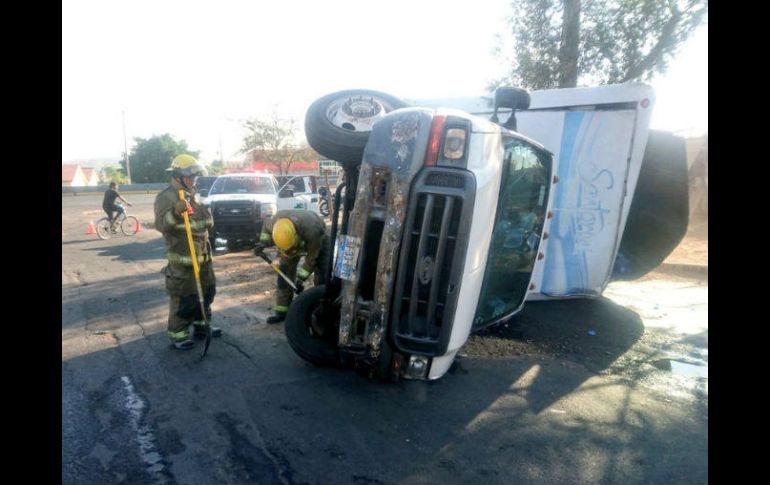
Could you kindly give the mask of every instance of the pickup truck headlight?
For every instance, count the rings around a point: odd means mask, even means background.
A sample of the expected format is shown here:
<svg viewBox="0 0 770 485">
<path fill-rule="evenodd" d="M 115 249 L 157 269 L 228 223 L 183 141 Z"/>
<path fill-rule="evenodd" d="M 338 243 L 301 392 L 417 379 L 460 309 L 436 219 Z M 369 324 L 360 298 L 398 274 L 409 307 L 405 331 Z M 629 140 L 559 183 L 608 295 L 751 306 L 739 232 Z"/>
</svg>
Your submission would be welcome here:
<svg viewBox="0 0 770 485">
<path fill-rule="evenodd" d="M 260 210 L 262 214 L 260 214 L 262 218 L 268 217 L 272 217 L 277 211 L 277 204 L 269 203 L 263 203 Z"/>
<path fill-rule="evenodd" d="M 432 121 L 427 150 L 424 162 L 424 166 L 440 166 L 456 168 L 465 168 L 467 164 L 467 149 L 469 134 L 471 127 L 471 121 L 452 116 L 436 115 Z"/>
<path fill-rule="evenodd" d="M 465 150 L 466 131 L 461 128 L 451 128 L 447 130 L 444 143 L 443 157 L 448 160 L 459 160 L 464 158 Z"/>
</svg>

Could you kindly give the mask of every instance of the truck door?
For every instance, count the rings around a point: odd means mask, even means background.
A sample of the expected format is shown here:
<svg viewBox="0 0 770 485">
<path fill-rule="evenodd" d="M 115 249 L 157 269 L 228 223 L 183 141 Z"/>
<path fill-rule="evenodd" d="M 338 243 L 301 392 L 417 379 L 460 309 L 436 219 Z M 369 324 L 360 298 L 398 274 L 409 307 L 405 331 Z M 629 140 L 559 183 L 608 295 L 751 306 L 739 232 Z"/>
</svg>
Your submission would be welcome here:
<svg viewBox="0 0 770 485">
<path fill-rule="evenodd" d="M 280 188 L 279 193 L 278 204 L 279 210 L 292 209 L 309 209 L 310 198 L 305 184 L 304 177 L 300 176 L 287 176 L 278 179 Z"/>
<path fill-rule="evenodd" d="M 307 201 L 307 209 L 315 213 L 319 213 L 319 201 L 320 201 L 315 177 L 311 176 L 304 176 L 303 179 L 306 190 L 305 196 Z"/>
</svg>

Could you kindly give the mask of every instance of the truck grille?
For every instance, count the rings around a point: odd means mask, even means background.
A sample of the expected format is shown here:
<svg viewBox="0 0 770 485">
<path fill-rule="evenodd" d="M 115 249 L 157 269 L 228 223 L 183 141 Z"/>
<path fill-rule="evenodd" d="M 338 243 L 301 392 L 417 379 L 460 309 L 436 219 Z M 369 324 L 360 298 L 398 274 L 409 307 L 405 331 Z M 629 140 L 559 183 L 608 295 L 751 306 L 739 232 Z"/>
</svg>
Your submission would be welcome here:
<svg viewBox="0 0 770 485">
<path fill-rule="evenodd" d="M 424 169 L 415 181 L 405 224 L 394 295 L 391 332 L 397 347 L 405 352 L 435 355 L 444 353 L 447 347 L 466 253 L 475 191 L 475 180 L 470 172 L 454 170 Z M 438 186 L 435 180 L 452 181 Z"/>
<path fill-rule="evenodd" d="M 237 218 L 246 217 L 253 218 L 255 214 L 259 218 L 260 203 L 251 201 L 216 201 L 214 215 L 215 216 L 230 218 L 230 217 Z"/>
<path fill-rule="evenodd" d="M 225 239 L 241 239 L 252 240 L 258 238 L 262 223 L 261 216 L 261 205 L 259 202 L 246 200 L 244 201 L 218 201 L 212 204 L 212 213 L 214 220 L 214 227 L 217 237 L 221 237 Z"/>
</svg>

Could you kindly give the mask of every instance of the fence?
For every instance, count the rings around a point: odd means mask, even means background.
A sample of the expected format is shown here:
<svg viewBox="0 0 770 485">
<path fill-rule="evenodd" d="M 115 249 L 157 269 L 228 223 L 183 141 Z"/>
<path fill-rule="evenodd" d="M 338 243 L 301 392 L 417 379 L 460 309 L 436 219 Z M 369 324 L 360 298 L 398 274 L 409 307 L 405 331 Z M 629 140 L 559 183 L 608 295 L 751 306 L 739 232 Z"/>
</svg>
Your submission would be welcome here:
<svg viewBox="0 0 770 485">
<path fill-rule="evenodd" d="M 147 193 L 158 192 L 164 189 L 168 186 L 168 183 L 145 183 L 141 184 L 123 184 L 119 185 L 119 190 L 122 193 L 137 192 L 143 192 Z M 109 187 L 109 185 L 99 185 L 95 186 L 62 186 L 62 195 L 70 195 L 104 193 Z"/>
</svg>

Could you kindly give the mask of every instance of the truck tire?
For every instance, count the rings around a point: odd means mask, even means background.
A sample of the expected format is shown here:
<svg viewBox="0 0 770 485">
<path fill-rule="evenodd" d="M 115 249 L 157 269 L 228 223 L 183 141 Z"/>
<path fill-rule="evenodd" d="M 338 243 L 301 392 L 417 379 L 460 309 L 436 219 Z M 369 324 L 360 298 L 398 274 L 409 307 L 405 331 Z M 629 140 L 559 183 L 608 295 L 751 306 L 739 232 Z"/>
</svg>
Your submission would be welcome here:
<svg viewBox="0 0 770 485">
<path fill-rule="evenodd" d="M 285 331 L 289 344 L 296 354 L 306 361 L 318 366 L 331 366 L 339 364 L 340 359 L 335 337 L 333 344 L 330 338 L 325 339 L 312 335 L 310 329 L 313 312 L 320 304 L 325 292 L 325 285 L 319 285 L 308 289 L 295 297 L 289 308 L 285 322 Z"/>
<path fill-rule="evenodd" d="M 321 97 L 308 108 L 305 119 L 305 131 L 308 143 L 316 151 L 327 158 L 338 161 L 345 166 L 354 166 L 360 163 L 373 123 L 392 111 L 407 106 L 402 100 L 385 93 L 369 90 L 344 90 Z"/>
</svg>

